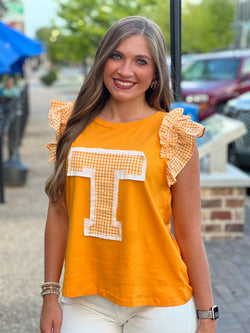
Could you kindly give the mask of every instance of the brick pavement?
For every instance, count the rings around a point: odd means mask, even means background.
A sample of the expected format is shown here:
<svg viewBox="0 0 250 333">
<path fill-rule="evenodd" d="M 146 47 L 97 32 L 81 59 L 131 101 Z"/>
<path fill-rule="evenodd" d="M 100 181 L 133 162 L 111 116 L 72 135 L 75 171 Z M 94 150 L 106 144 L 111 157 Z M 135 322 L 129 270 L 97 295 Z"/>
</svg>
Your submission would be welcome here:
<svg viewBox="0 0 250 333">
<path fill-rule="evenodd" d="M 250 277 L 250 198 L 248 197 L 246 202 L 245 230 L 243 239 L 231 240 L 219 240 L 207 242 L 205 243 L 207 251 L 210 267 L 215 302 L 219 304 L 221 317 L 218 323 L 218 327 L 217 332 L 222 333 L 250 333 L 250 289 L 249 285 Z"/>
<path fill-rule="evenodd" d="M 47 126 L 47 116 L 50 100 L 54 98 L 72 100 L 76 92 L 69 88 L 44 88 L 34 81 L 30 87 L 31 114 L 23 143 L 20 152 L 21 159 L 30 167 L 26 186 L 16 188 L 5 188 L 6 203 L 0 206 L 0 332 L 5 333 L 34 333 L 39 332 L 39 320 L 41 301 L 39 293 L 40 284 L 43 279 L 43 233 L 47 206 L 48 202 L 43 190 L 45 180 L 50 175 L 50 167 L 47 162 L 48 154 L 45 144 L 53 138 L 53 131 Z M 244 239 L 234 240 L 223 240 L 206 242 L 207 249 L 213 283 L 214 297 L 221 309 L 221 318 L 218 323 L 217 333 L 242 333 L 250 332 L 250 290 L 249 285 L 250 271 L 250 201 L 248 198 L 245 234 Z"/>
</svg>

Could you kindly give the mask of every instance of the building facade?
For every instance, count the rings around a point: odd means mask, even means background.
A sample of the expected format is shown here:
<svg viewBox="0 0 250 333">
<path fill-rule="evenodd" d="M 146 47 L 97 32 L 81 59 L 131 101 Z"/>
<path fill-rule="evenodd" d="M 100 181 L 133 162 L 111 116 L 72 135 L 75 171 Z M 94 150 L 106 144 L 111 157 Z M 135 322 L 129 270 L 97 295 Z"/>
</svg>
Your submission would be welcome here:
<svg viewBox="0 0 250 333">
<path fill-rule="evenodd" d="M 7 9 L 2 0 L 0 0 L 0 19 L 2 19 L 5 15 L 7 11 Z"/>
<path fill-rule="evenodd" d="M 23 4 L 21 0 L 4 0 L 2 1 L 7 10 L 2 19 L 4 23 L 13 28 L 22 32 L 24 32 L 24 8 Z"/>
<path fill-rule="evenodd" d="M 248 0 L 237 0 L 236 6 L 235 21 L 233 27 L 234 25 L 235 35 L 235 48 L 249 48 L 250 46 L 250 1 Z"/>
</svg>

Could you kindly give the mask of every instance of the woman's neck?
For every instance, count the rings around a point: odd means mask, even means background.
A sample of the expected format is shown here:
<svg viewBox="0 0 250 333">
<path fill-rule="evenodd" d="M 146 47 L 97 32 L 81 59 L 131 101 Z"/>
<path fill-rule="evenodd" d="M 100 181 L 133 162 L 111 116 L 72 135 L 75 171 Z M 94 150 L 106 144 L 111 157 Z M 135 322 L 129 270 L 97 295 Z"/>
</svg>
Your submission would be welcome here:
<svg viewBox="0 0 250 333">
<path fill-rule="evenodd" d="M 143 119 L 155 113 L 156 111 L 155 109 L 149 106 L 146 100 L 138 102 L 130 101 L 126 102 L 122 101 L 115 101 L 111 99 L 107 101 L 107 102 L 103 109 L 99 115 L 99 118 L 105 121 L 116 123 L 124 123 L 131 122 Z"/>
</svg>

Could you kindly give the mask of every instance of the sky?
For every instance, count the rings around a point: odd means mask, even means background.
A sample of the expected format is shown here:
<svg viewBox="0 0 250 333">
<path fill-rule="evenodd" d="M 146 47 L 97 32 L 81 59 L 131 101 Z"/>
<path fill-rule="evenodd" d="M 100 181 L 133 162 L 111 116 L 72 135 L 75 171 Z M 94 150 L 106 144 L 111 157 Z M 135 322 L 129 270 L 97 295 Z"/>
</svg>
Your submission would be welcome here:
<svg viewBox="0 0 250 333">
<path fill-rule="evenodd" d="M 55 18 L 56 18 L 56 11 L 58 7 L 56 1 L 52 0 L 22 0 L 24 7 L 25 30 L 25 34 L 30 37 L 35 37 L 35 33 L 37 29 L 48 26 L 51 24 L 51 20 Z"/>
<path fill-rule="evenodd" d="M 55 0 L 22 0 L 24 6 L 25 28 L 25 34 L 30 37 L 35 37 L 35 33 L 38 28 L 49 26 L 52 20 L 56 18 L 56 12 L 58 5 Z M 197 3 L 202 0 L 188 0 L 193 3 Z M 187 0 L 181 0 L 184 2 Z"/>
</svg>

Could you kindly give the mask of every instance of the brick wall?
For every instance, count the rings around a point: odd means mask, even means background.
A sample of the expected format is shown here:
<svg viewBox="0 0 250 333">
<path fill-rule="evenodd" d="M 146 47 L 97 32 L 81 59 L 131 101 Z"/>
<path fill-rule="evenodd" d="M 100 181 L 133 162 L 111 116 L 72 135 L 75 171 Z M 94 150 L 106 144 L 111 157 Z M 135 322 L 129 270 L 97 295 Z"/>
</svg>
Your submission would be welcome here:
<svg viewBox="0 0 250 333">
<path fill-rule="evenodd" d="M 243 232 L 245 216 L 245 206 L 246 188 L 202 188 L 201 191 L 202 235 L 205 240 L 220 238 L 238 238 L 243 236 Z"/>
</svg>

